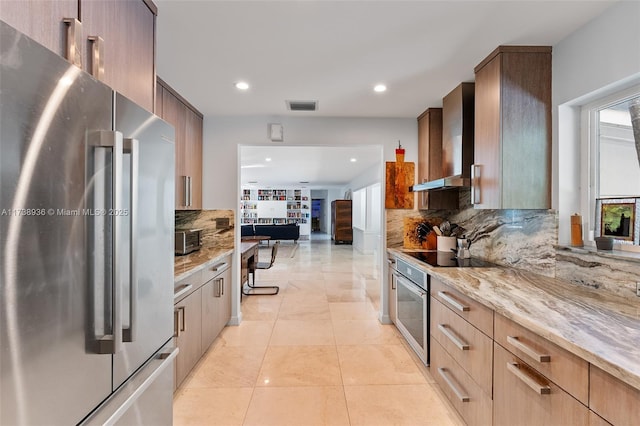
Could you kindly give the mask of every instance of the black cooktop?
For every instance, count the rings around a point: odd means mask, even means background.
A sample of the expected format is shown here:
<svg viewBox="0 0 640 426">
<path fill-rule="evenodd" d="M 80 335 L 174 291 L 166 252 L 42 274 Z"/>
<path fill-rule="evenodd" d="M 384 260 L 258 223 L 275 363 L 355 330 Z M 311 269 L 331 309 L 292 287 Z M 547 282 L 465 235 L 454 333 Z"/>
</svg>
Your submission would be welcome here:
<svg viewBox="0 0 640 426">
<path fill-rule="evenodd" d="M 404 253 L 430 265 L 436 267 L 495 267 L 499 265 L 480 259 L 476 258 L 458 259 L 453 252 L 431 251 L 427 251 L 423 252 L 406 252 Z"/>
</svg>

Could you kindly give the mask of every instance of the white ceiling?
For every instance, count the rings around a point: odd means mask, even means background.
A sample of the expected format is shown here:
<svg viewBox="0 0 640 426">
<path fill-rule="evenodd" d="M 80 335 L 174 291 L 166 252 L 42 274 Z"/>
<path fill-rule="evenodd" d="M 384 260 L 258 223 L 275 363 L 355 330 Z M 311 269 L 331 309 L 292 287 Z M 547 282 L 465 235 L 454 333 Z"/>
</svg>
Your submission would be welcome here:
<svg viewBox="0 0 640 426">
<path fill-rule="evenodd" d="M 227 116 L 241 115 L 351 117 L 416 117 L 428 107 L 439 107 L 443 96 L 463 81 L 474 81 L 473 68 L 500 44 L 553 45 L 609 7 L 614 0 L 525 1 L 521 0 L 503 1 L 428 1 L 327 1 L 201 1 L 155 0 L 159 10 L 157 21 L 157 74 L 187 99 L 206 116 L 214 115 Z M 348 170 L 334 162 L 318 163 L 318 156 L 303 156 L 313 161 L 301 165 L 301 170 L 316 171 L 318 180 L 333 181 Z M 285 100 L 319 100 L 319 110 L 315 112 L 291 112 L 286 109 Z M 258 169 L 242 168 L 243 180 L 283 179 L 287 174 L 277 175 L 288 168 L 273 169 L 253 179 L 245 179 L 245 173 L 259 173 Z M 251 86 L 247 92 L 239 92 L 233 84 L 240 80 L 246 80 Z M 383 93 L 374 93 L 372 89 L 376 83 L 385 83 L 389 89 Z M 245 167 L 255 161 L 243 155 L 242 163 Z M 328 159 L 339 158 L 324 148 Z M 256 159 L 265 153 L 256 150 Z"/>
<path fill-rule="evenodd" d="M 276 147 L 270 146 L 242 146 L 241 151 L 241 183 L 243 187 L 284 189 L 292 187 L 303 187 L 314 189 L 342 187 L 350 181 L 382 163 L 382 153 L 379 147 L 364 146 L 327 147 L 303 146 Z M 352 158 L 357 160 L 352 163 Z"/>
</svg>

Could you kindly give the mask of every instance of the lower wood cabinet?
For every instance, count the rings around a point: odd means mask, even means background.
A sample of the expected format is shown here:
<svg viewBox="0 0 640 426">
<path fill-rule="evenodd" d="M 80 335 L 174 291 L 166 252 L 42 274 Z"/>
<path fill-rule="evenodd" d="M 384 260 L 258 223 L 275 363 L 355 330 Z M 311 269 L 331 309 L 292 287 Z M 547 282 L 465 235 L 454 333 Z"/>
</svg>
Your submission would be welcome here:
<svg viewBox="0 0 640 426">
<path fill-rule="evenodd" d="M 491 395 L 486 393 L 472 378 L 451 356 L 438 342 L 432 339 L 430 348 L 431 352 L 430 357 L 431 362 L 430 366 L 431 374 L 451 403 L 468 425 L 486 426 L 492 424 L 492 402 Z"/>
<path fill-rule="evenodd" d="M 558 386 L 520 359 L 496 343 L 494 343 L 494 407 L 493 424 L 509 426 L 518 425 L 524 426 L 555 425 L 589 425 L 589 409 Z"/>
<path fill-rule="evenodd" d="M 614 425 L 631 425 L 640 423 L 640 390 L 634 388 L 630 386 L 591 364 L 590 369 L 590 392 L 589 407 L 598 415 Z"/>
<path fill-rule="evenodd" d="M 183 381 L 231 318 L 231 255 L 216 264 L 199 271 L 175 284 L 175 290 L 178 297 L 174 307 L 174 333 L 175 343 L 179 350 L 175 364 L 175 374 L 174 389 L 178 388 Z"/>
<path fill-rule="evenodd" d="M 175 365 L 176 374 L 175 387 L 179 386 L 200 358 L 203 351 L 201 337 L 202 328 L 201 303 L 201 289 L 198 289 L 174 305 L 174 333 L 176 345 L 179 349 Z"/>
</svg>

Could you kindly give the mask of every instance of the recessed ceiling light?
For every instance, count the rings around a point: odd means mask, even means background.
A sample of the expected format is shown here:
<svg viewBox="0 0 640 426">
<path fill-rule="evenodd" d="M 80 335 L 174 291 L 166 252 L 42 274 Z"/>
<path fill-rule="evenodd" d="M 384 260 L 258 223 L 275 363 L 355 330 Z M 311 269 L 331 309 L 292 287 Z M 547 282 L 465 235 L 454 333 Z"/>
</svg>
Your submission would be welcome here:
<svg viewBox="0 0 640 426">
<path fill-rule="evenodd" d="M 259 182 L 257 181 L 248 181 L 249 184 L 256 184 Z"/>
<path fill-rule="evenodd" d="M 378 85 L 374 86 L 374 91 L 377 92 L 383 92 L 387 90 L 387 89 L 386 85 L 382 84 L 376 84 Z"/>
<path fill-rule="evenodd" d="M 268 157 L 264 159 L 266 160 L 265 161 L 269 162 L 273 160 L 269 157 Z"/>
<path fill-rule="evenodd" d="M 350 162 L 357 162 L 357 159 L 356 158 L 352 158 L 351 157 Z"/>
<path fill-rule="evenodd" d="M 307 184 L 310 182 L 308 181 L 301 181 L 298 183 L 303 184 Z"/>
<path fill-rule="evenodd" d="M 235 83 L 235 87 L 240 90 L 247 90 L 249 89 L 249 85 L 248 83 L 243 81 L 238 81 L 240 82 Z"/>
</svg>

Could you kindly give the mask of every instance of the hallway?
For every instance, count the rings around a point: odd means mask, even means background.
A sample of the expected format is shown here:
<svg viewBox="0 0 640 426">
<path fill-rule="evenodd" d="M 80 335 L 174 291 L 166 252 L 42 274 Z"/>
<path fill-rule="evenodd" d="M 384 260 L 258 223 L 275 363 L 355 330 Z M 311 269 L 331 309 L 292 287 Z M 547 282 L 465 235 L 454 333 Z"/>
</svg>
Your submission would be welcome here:
<svg viewBox="0 0 640 426">
<path fill-rule="evenodd" d="M 257 271 L 256 284 L 281 286 L 277 296 L 244 296 L 242 304 L 243 321 L 240 326 L 225 328 L 174 396 L 174 425 L 293 425 L 297 426 L 318 425 L 461 425 L 462 421 L 444 399 L 428 371 L 411 351 L 393 325 L 382 325 L 378 320 L 380 282 L 374 256 L 359 254 L 348 245 L 332 245 L 329 239 L 315 238 L 294 244 L 284 241 L 273 268 Z"/>
</svg>

